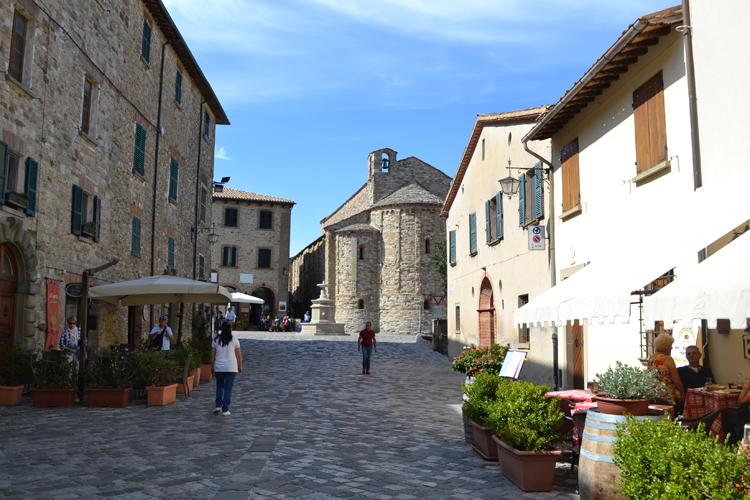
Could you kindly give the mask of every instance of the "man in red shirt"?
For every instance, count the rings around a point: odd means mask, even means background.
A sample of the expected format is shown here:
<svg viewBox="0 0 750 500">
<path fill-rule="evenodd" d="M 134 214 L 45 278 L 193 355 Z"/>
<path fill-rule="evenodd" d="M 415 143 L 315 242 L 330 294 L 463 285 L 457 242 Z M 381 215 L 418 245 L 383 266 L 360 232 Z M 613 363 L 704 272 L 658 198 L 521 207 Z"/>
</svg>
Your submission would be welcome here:
<svg viewBox="0 0 750 500">
<path fill-rule="evenodd" d="M 372 324 L 369 320 L 364 327 L 366 328 L 359 333 L 358 344 L 358 351 L 362 352 L 363 359 L 362 364 L 362 374 L 370 374 L 370 361 L 373 350 L 377 350 L 376 348 L 375 333 L 372 328 Z"/>
</svg>

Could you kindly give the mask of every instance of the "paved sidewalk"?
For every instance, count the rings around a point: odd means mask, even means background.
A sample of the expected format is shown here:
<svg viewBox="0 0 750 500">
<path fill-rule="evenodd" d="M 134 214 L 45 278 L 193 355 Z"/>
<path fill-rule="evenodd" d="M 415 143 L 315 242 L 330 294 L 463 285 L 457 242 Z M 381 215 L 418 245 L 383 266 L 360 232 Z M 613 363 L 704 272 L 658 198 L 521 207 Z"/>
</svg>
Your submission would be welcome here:
<svg viewBox="0 0 750 500">
<path fill-rule="evenodd" d="M 0 497 L 69 499 L 103 497 L 135 499 L 152 498 L 348 498 L 575 498 L 568 476 L 565 490 L 546 494 L 523 494 L 500 474 L 496 464 L 483 463 L 464 442 L 459 402 L 462 377 L 450 371 L 447 359 L 431 351 L 425 342 L 415 343 L 413 337 L 379 338 L 379 350 L 373 357 L 373 376 L 362 376 L 354 337 L 301 339 L 293 333 L 240 333 L 247 371 L 238 377 L 230 417 L 211 415 L 214 385 L 202 384 L 187 402 L 181 399 L 169 407 L 149 408 L 137 403 L 126 409 L 35 409 L 27 402 L 16 408 L 0 408 Z"/>
</svg>

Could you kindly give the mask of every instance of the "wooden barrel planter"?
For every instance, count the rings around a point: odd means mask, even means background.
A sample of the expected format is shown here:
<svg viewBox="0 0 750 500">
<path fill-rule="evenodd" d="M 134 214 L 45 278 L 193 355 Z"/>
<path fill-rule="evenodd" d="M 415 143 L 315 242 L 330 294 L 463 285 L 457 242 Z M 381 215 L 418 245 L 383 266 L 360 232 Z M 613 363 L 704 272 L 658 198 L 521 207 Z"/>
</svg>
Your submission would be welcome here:
<svg viewBox="0 0 750 500">
<path fill-rule="evenodd" d="M 626 420 L 626 416 L 605 414 L 595 410 L 588 410 L 580 450 L 578 470 L 578 487 L 581 500 L 604 499 L 623 499 L 619 492 L 619 469 L 614 463 L 613 458 L 617 427 L 624 424 Z M 662 419 L 663 414 L 633 417 L 640 421 Z"/>
</svg>

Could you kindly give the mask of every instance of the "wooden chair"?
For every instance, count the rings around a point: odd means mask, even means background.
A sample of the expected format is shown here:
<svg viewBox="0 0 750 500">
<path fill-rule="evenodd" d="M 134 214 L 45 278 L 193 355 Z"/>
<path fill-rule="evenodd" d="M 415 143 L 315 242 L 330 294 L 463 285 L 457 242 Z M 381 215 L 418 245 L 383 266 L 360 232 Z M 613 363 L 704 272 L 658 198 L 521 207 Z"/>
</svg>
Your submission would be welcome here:
<svg viewBox="0 0 750 500">
<path fill-rule="evenodd" d="M 709 432 L 715 420 L 720 414 L 720 410 L 715 410 L 708 413 L 697 418 L 691 419 L 686 419 L 681 416 L 679 420 L 681 426 L 686 429 L 692 430 L 696 430 L 702 422 L 703 423 L 705 432 Z"/>
</svg>

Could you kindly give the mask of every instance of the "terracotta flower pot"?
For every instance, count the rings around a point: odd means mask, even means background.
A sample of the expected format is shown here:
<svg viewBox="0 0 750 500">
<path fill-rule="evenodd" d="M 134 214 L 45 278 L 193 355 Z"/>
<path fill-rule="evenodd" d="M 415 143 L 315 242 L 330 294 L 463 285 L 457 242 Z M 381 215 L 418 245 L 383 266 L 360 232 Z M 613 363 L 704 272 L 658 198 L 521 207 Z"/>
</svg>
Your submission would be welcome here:
<svg viewBox="0 0 750 500">
<path fill-rule="evenodd" d="M 200 385 L 201 373 L 200 367 L 196 367 L 193 373 L 193 387 L 196 388 Z"/>
<path fill-rule="evenodd" d="M 91 387 L 86 389 L 86 406 L 91 407 L 99 407 L 122 408 L 127 407 L 129 402 L 131 390 L 130 388 Z"/>
<path fill-rule="evenodd" d="M 648 414 L 649 404 L 649 399 L 615 399 L 597 395 L 593 398 L 597 403 L 597 408 L 600 413 L 615 415 L 620 415 L 629 414 L 635 416 L 642 416 Z"/>
<path fill-rule="evenodd" d="M 200 366 L 201 376 L 201 381 L 211 381 L 212 379 L 211 366 L 210 362 L 209 364 L 203 364 Z"/>
<path fill-rule="evenodd" d="M 23 385 L 19 386 L 0 386 L 0 406 L 14 406 L 20 403 L 23 391 Z"/>
<path fill-rule="evenodd" d="M 187 377 L 187 382 L 186 384 L 178 383 L 177 386 L 177 393 L 180 394 L 185 394 L 185 385 L 187 385 L 188 391 L 189 392 L 191 392 L 193 388 L 194 382 L 194 375 L 191 375 Z"/>
<path fill-rule="evenodd" d="M 75 389 L 60 389 L 34 388 L 32 391 L 32 404 L 36 407 L 70 407 L 74 405 L 75 399 Z"/>
<path fill-rule="evenodd" d="M 494 433 L 490 429 L 472 421 L 473 433 L 473 440 L 472 447 L 483 459 L 490 461 L 498 461 L 497 448 L 492 440 Z"/>
<path fill-rule="evenodd" d="M 147 386 L 147 398 L 148 406 L 165 406 L 174 403 L 176 399 L 177 384 L 172 384 L 165 386 Z"/>
<path fill-rule="evenodd" d="M 533 452 L 517 450 L 505 443 L 494 434 L 492 438 L 495 445 L 501 472 L 523 491 L 551 491 L 554 486 L 554 476 L 556 463 L 561 454 L 560 450 Z"/>
</svg>

